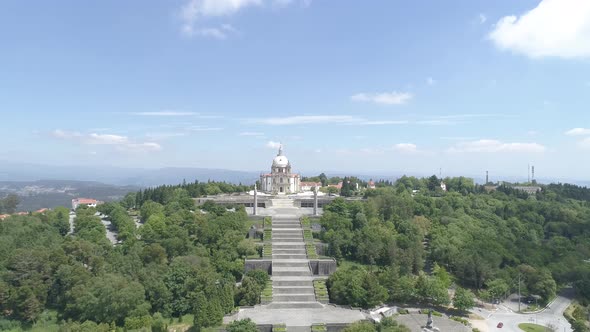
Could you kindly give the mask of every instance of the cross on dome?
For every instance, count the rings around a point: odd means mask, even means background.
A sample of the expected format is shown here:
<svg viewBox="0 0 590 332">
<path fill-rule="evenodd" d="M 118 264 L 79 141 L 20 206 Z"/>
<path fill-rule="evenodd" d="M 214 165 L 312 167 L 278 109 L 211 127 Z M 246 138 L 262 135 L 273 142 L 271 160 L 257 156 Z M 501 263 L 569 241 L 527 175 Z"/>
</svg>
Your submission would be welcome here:
<svg viewBox="0 0 590 332">
<path fill-rule="evenodd" d="M 283 146 L 280 142 L 279 146 L 279 150 L 277 156 L 281 156 L 285 155 L 283 153 Z"/>
</svg>

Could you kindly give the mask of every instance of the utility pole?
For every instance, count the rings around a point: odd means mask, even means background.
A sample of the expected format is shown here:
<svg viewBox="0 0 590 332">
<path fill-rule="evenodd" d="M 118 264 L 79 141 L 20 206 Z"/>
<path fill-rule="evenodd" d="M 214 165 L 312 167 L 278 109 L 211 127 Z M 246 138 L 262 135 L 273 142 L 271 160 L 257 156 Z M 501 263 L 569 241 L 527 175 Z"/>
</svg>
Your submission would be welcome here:
<svg viewBox="0 0 590 332">
<path fill-rule="evenodd" d="M 520 314 L 521 310 L 521 275 L 519 272 L 518 279 L 518 311 Z"/>
</svg>

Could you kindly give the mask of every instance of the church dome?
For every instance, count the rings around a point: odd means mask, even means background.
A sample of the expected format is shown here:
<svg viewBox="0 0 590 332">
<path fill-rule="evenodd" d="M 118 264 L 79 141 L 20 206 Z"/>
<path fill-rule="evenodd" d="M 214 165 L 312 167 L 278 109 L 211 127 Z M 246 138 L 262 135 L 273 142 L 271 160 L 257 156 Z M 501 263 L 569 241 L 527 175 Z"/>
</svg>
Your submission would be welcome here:
<svg viewBox="0 0 590 332">
<path fill-rule="evenodd" d="M 279 151 L 277 155 L 273 160 L 273 167 L 287 167 L 289 164 L 289 162 L 286 156 L 284 156 L 282 148 L 282 144 L 279 148 Z"/>
<path fill-rule="evenodd" d="M 289 163 L 289 162 L 286 156 L 281 155 L 277 155 L 273 160 L 273 167 L 287 167 Z"/>
</svg>

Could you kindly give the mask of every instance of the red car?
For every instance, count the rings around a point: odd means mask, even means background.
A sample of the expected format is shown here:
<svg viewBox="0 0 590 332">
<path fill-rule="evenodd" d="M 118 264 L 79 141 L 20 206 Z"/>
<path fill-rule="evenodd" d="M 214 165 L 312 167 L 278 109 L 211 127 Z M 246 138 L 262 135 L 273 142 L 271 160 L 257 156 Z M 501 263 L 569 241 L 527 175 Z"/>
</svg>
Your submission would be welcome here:
<svg viewBox="0 0 590 332">
<path fill-rule="evenodd" d="M 500 321 L 497 325 L 497 328 L 502 328 L 503 327 L 503 323 L 501 322 Z"/>
</svg>

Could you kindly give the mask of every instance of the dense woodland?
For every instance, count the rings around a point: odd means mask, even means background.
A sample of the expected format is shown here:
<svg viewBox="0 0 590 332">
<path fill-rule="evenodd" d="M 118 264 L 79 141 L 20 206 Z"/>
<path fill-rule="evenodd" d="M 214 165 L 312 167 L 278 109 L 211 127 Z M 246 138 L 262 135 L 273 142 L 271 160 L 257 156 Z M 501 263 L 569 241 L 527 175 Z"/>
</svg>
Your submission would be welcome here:
<svg viewBox="0 0 590 332">
<path fill-rule="evenodd" d="M 69 209 L 58 208 L 43 214 L 10 217 L 0 223 L 0 329 L 18 330 L 51 323 L 63 331 L 98 331 L 149 328 L 161 332 L 173 318 L 191 314 L 196 328 L 219 325 L 223 316 L 238 306 L 257 304 L 269 277 L 259 271 L 243 276 L 244 258 L 259 255 L 255 240 L 245 238 L 250 223 L 242 207 L 233 212 L 211 203 L 196 209 L 192 197 L 223 192 L 228 193 L 249 190 L 249 186 L 196 182 L 177 186 L 163 186 L 129 194 L 120 202 L 101 205 L 98 210 L 109 217 L 121 243 L 114 246 L 106 239 L 104 226 L 91 208 L 78 208 L 73 235 L 69 233 Z M 590 254 L 590 206 L 588 189 L 567 185 L 550 185 L 533 197 L 505 186 L 489 193 L 466 178 L 445 179 L 449 193 L 440 191 L 440 179 L 403 177 L 394 183 L 380 182 L 376 190 L 364 190 L 365 201 L 336 200 L 326 208 L 320 221 L 324 229 L 318 236 L 329 245 L 327 254 L 338 259 L 340 268 L 328 281 L 331 302 L 369 308 L 384 302 L 448 305 L 451 301 L 460 311 L 473 307 L 473 293 L 486 300 L 502 298 L 515 289 L 520 274 L 524 295 L 539 295 L 542 301 L 550 300 L 561 286 L 573 284 L 583 304 L 590 300 Z M 455 289 L 455 298 L 449 298 L 448 288 Z M 134 215 L 144 224 L 135 228 Z"/>
<path fill-rule="evenodd" d="M 120 245 L 112 246 L 105 236 L 105 228 L 92 208 L 78 208 L 74 233 L 67 236 L 69 212 L 67 208 L 58 208 L 45 214 L 35 214 L 31 216 L 13 216 L 0 223 L 0 330 L 25 328 L 50 318 L 61 323 L 61 331 L 107 331 L 117 326 L 131 329 L 152 327 L 152 331 L 166 325 L 168 318 L 193 314 L 196 327 L 219 326 L 223 315 L 232 311 L 235 305 L 252 305 L 258 303 L 260 293 L 268 278 L 267 274 L 254 272 L 243 277 L 244 257 L 256 254 L 256 247 L 252 240 L 244 238 L 247 232 L 247 216 L 243 208 L 233 212 L 217 208 L 209 209 L 206 214 L 195 212 L 194 202 L 186 189 L 174 188 L 161 203 L 146 200 L 138 211 L 144 226 L 137 229 L 127 211 L 125 201 L 98 206 L 101 212 L 110 216 L 113 225 L 119 232 Z M 236 281 L 242 280 L 241 286 L 236 288 Z"/>
<path fill-rule="evenodd" d="M 445 178 L 449 192 L 443 193 L 436 177 L 422 179 L 403 177 L 393 185 L 366 191 L 367 201 L 347 201 L 339 198 L 323 210 L 321 239 L 329 244 L 328 254 L 344 262 L 338 272 L 329 279 L 328 284 L 331 300 L 339 303 L 367 307 L 386 301 L 401 303 L 420 303 L 445 306 L 451 302 L 447 292 L 449 286 L 458 290 L 454 307 L 470 307 L 461 302 L 470 289 L 485 300 L 501 299 L 517 288 L 520 275 L 523 294 L 540 297 L 540 302 L 547 302 L 555 295 L 560 286 L 573 285 L 582 301 L 587 304 L 590 298 L 590 245 L 590 189 L 558 184 L 546 186 L 542 192 L 532 196 L 504 185 L 489 193 L 466 178 Z"/>
</svg>

